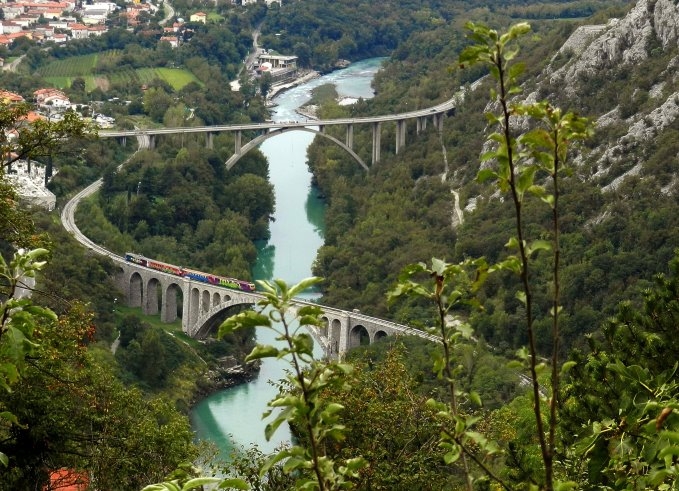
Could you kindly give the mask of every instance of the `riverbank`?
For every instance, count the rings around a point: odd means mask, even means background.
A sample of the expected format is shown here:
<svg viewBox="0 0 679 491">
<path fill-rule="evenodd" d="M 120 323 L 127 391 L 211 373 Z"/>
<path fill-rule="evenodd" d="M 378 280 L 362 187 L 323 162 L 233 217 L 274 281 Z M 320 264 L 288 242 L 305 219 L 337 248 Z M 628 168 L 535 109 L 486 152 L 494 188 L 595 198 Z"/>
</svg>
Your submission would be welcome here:
<svg viewBox="0 0 679 491">
<path fill-rule="evenodd" d="M 267 96 L 267 105 L 270 104 L 273 98 L 284 91 L 309 81 L 320 76 L 320 73 L 314 70 L 307 70 L 299 72 L 302 73 L 295 79 L 289 82 L 278 84 L 273 84 Z"/>
<path fill-rule="evenodd" d="M 261 363 L 259 361 L 240 365 L 236 365 L 225 368 L 218 367 L 210 369 L 196 382 L 196 387 L 191 404 L 192 407 L 202 400 L 222 390 L 238 386 L 252 381 L 258 376 L 260 369 Z"/>
</svg>

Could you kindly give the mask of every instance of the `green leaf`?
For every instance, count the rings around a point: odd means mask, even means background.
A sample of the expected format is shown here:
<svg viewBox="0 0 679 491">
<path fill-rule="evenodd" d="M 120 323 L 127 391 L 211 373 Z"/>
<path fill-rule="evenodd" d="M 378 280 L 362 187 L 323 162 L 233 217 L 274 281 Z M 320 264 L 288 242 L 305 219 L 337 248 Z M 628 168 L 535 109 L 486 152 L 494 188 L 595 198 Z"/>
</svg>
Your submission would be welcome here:
<svg viewBox="0 0 679 491">
<path fill-rule="evenodd" d="M 578 487 L 577 483 L 570 481 L 560 482 L 562 481 L 555 481 L 554 486 L 554 491 L 568 491 L 577 489 Z"/>
<path fill-rule="evenodd" d="M 305 354 L 312 355 L 313 349 L 314 344 L 313 339 L 309 334 L 305 333 L 301 333 L 296 336 L 293 339 L 294 348 L 296 352 Z M 307 322 L 303 325 L 309 325 Z"/>
<path fill-rule="evenodd" d="M 454 445 L 450 450 L 450 451 L 444 454 L 444 462 L 448 465 L 449 465 L 455 462 L 460 458 L 461 454 L 461 450 L 459 446 L 458 445 Z"/>
<path fill-rule="evenodd" d="M 562 375 L 567 373 L 572 368 L 577 365 L 577 362 L 573 361 L 568 361 L 564 363 L 561 368 L 561 373 Z"/>
<path fill-rule="evenodd" d="M 479 394 L 474 391 L 470 391 L 472 392 L 469 392 L 469 397 L 472 403 L 479 407 L 482 407 L 482 401 L 479 395 Z"/>
<path fill-rule="evenodd" d="M 267 358 L 273 358 L 278 357 L 279 353 L 279 349 L 273 346 L 269 345 L 257 345 L 252 351 L 245 359 L 246 362 L 258 359 Z"/>
<path fill-rule="evenodd" d="M 510 238 L 506 244 L 505 245 L 506 248 L 510 249 L 514 249 L 518 248 L 519 242 L 517 238 L 515 237 L 510 237 Z"/>
<path fill-rule="evenodd" d="M 528 245 L 526 253 L 530 255 L 535 252 L 540 251 L 549 251 L 553 248 L 550 242 L 545 240 L 537 240 Z"/>
<path fill-rule="evenodd" d="M 496 179 L 498 176 L 496 172 L 494 170 L 490 169 L 481 169 L 477 174 L 476 179 L 479 183 L 483 183 L 491 179 Z"/>
<path fill-rule="evenodd" d="M 324 280 L 319 277 L 311 277 L 301 280 L 298 284 L 294 285 L 289 289 L 288 294 L 290 298 L 296 297 L 298 295 L 302 292 L 322 282 Z"/>
<path fill-rule="evenodd" d="M 297 310 L 297 314 L 299 317 L 312 316 L 318 316 L 323 314 L 323 311 L 319 306 L 306 305 Z"/>
<path fill-rule="evenodd" d="M 526 305 L 527 299 L 526 294 L 525 292 L 520 290 L 516 292 L 515 297 L 524 305 Z"/>
<path fill-rule="evenodd" d="M 264 477 L 271 468 L 279 462 L 291 456 L 294 451 L 294 447 L 290 449 L 285 449 L 272 456 L 260 467 L 259 474 L 260 478 Z"/>
<path fill-rule="evenodd" d="M 185 483 L 181 489 L 183 491 L 188 491 L 196 489 L 201 489 L 202 491 L 204 485 L 209 485 L 218 483 L 222 480 L 220 478 L 210 477 L 200 477 L 191 479 Z"/>
<path fill-rule="evenodd" d="M 246 311 L 227 319 L 219 326 L 218 333 L 218 338 L 219 338 L 236 330 L 241 328 L 270 327 L 271 323 L 270 319 L 266 316 L 258 312 L 252 311 Z"/>
<path fill-rule="evenodd" d="M 443 276 L 447 266 L 447 263 L 443 260 L 436 258 L 432 258 L 432 272 L 439 276 Z"/>
<path fill-rule="evenodd" d="M 219 484 L 218 489 L 230 489 L 247 490 L 251 489 L 247 482 L 241 479 L 233 478 L 228 478 L 230 479 L 225 479 Z"/>
</svg>

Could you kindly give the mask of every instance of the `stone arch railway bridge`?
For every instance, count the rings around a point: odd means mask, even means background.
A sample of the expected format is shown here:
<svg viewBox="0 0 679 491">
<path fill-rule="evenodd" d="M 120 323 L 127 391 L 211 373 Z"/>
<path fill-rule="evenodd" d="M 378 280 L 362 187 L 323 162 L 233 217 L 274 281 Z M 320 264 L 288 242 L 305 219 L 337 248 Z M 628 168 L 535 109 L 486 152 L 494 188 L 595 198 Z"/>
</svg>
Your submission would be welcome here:
<svg viewBox="0 0 679 491">
<path fill-rule="evenodd" d="M 109 257 L 116 266 L 115 281 L 124 294 L 129 306 L 140 307 L 145 314 L 160 314 L 162 322 L 173 322 L 178 318 L 181 304 L 182 329 L 188 335 L 198 338 L 205 337 L 227 317 L 232 307 L 256 304 L 263 296 L 255 292 L 245 292 L 209 284 L 163 272 L 132 263 L 93 242 L 82 233 L 75 223 L 75 211 L 80 200 L 96 192 L 102 184 L 101 178 L 77 194 L 64 207 L 61 218 L 65 228 L 81 243 L 94 252 Z M 372 145 L 372 164 L 380 161 L 380 126 L 386 122 L 394 122 L 396 126 L 396 154 L 405 146 L 406 122 L 415 119 L 417 135 L 426 128 L 429 119 L 440 132 L 444 117 L 454 111 L 457 97 L 433 107 L 404 113 L 381 116 L 300 122 L 292 121 L 242 125 L 145 129 L 122 131 L 102 131 L 99 136 L 103 138 L 137 138 L 140 148 L 152 148 L 157 137 L 162 135 L 200 133 L 206 134 L 206 145 L 211 145 L 213 135 L 220 132 L 235 132 L 235 153 L 225 164 L 229 169 L 248 151 L 267 139 L 285 132 L 299 130 L 310 131 L 329 138 L 348 151 L 357 162 L 368 170 L 367 166 L 353 150 L 353 129 L 355 125 L 371 125 L 373 134 Z M 323 312 L 323 319 L 328 327 L 311 333 L 328 356 L 340 357 L 350 349 L 367 341 L 371 343 L 383 337 L 391 335 L 414 335 L 434 341 L 440 341 L 437 337 L 401 324 L 365 315 L 355 310 L 347 311 L 320 305 Z M 346 140 L 342 142 L 324 133 L 324 127 L 341 124 L 346 127 Z M 243 131 L 255 130 L 261 134 L 242 146 Z M 295 302 L 296 308 L 310 303 L 301 299 Z"/>
</svg>

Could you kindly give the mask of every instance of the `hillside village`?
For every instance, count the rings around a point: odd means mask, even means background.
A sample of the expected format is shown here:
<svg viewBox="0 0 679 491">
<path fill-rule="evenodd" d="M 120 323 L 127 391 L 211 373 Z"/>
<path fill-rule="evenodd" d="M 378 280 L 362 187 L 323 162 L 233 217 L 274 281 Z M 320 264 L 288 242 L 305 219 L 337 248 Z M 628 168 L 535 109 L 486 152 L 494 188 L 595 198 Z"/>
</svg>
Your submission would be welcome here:
<svg viewBox="0 0 679 491">
<path fill-rule="evenodd" d="M 3 14 L 0 23 L 0 46 L 10 47 L 17 38 L 25 37 L 40 43 L 52 42 L 58 44 L 74 39 L 80 39 L 101 35 L 108 31 L 107 19 L 115 12 L 121 10 L 120 6 L 114 2 L 102 1 L 89 4 L 74 0 L 58 1 L 42 0 L 9 2 L 5 0 L 1 4 L 0 10 Z M 133 28 L 143 22 L 144 16 L 149 17 L 155 14 L 160 7 L 152 3 L 133 0 L 127 2 L 119 14 L 129 28 Z M 165 27 L 161 41 L 167 41 L 175 48 L 181 39 L 176 35 L 183 28 L 183 22 L 176 22 L 170 27 Z M 206 23 L 207 14 L 198 11 L 190 14 L 189 21 Z M 242 0 L 241 5 L 256 3 L 256 0 Z M 280 0 L 266 0 L 267 6 Z M 235 4 L 237 0 L 231 0 Z"/>
<path fill-rule="evenodd" d="M 3 1 L 0 5 L 0 45 L 10 49 L 22 37 L 47 46 L 57 46 L 69 41 L 104 35 L 111 26 L 122 23 L 129 30 L 147 22 L 156 14 L 160 7 L 151 3 L 142 3 L 137 0 L 130 1 L 122 8 L 114 2 L 102 1 L 89 4 L 73 0 L 60 1 L 35 0 L 13 2 Z M 73 103 L 62 90 L 47 87 L 35 90 L 29 101 L 17 93 L 0 88 L 0 101 L 7 105 L 28 102 L 35 106 L 26 116 L 27 123 L 42 118 L 57 122 L 62 119 L 65 112 L 71 110 L 92 121 L 98 128 L 112 128 L 116 119 L 101 113 L 95 105 Z M 53 209 L 56 197 L 46 189 L 47 179 L 44 170 L 36 162 L 18 161 L 9 170 L 9 179 L 14 183 L 21 198 L 38 206 Z M 182 41 L 187 22 L 180 18 L 164 27 L 158 43 L 166 42 L 173 48 L 177 48 Z M 203 12 L 197 11 L 188 14 L 188 23 L 206 23 L 208 15 Z M 275 80 L 279 71 L 288 75 L 296 72 L 296 67 L 285 65 L 269 71 Z M 13 67 L 0 57 L 0 67 L 8 71 Z M 268 58 L 259 62 L 265 69 L 270 66 Z M 243 6 L 256 0 L 241 0 Z M 277 0 L 267 0 L 267 6 Z M 161 24 L 173 18 L 169 16 Z M 115 16 L 118 22 L 112 22 Z M 260 55 L 266 57 L 266 52 Z"/>
</svg>

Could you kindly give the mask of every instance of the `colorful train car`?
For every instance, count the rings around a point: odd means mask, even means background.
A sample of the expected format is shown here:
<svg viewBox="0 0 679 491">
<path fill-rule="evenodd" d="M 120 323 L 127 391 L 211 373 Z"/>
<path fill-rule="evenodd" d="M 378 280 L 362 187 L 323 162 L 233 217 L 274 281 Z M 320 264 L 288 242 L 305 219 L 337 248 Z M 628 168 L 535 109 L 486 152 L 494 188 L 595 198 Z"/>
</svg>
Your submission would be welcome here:
<svg viewBox="0 0 679 491">
<path fill-rule="evenodd" d="M 233 278 L 219 276 L 181 267 L 166 263 L 150 259 L 140 255 L 129 252 L 125 254 L 125 260 L 131 263 L 136 264 L 163 272 L 205 283 L 217 286 L 221 286 L 242 291 L 253 292 L 256 288 L 254 283 Z"/>
</svg>

